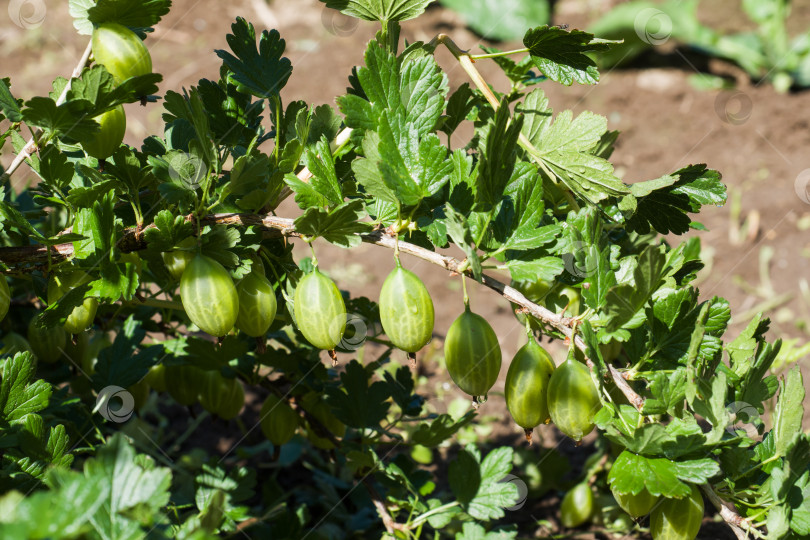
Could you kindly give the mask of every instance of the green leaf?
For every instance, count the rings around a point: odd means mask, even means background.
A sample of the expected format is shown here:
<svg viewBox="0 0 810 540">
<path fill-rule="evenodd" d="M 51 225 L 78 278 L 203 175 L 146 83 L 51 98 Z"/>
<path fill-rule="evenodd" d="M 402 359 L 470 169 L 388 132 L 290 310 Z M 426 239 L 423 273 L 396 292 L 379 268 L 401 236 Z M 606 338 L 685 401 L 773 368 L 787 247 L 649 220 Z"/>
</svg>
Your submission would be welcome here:
<svg viewBox="0 0 810 540">
<path fill-rule="evenodd" d="M 217 54 L 229 70 L 228 79 L 236 85 L 239 90 L 263 99 L 269 98 L 278 99 L 280 91 L 286 84 L 292 72 L 291 61 L 282 56 L 287 45 L 276 30 L 262 32 L 257 49 L 254 26 L 240 16 L 231 27 L 233 33 L 226 36 L 228 43 L 235 56 L 223 50 L 216 50 Z"/>
<path fill-rule="evenodd" d="M 359 362 L 352 360 L 341 375 L 341 388 L 331 387 L 327 389 L 328 402 L 331 406 L 336 417 L 348 426 L 360 429 L 376 426 L 385 418 L 390 405 L 387 400 L 390 396 L 387 383 L 379 381 L 369 384 L 369 375 Z"/>
<path fill-rule="evenodd" d="M 100 0 L 96 2 L 92 0 L 69 0 L 70 13 L 74 20 L 74 25 L 80 34 L 91 35 L 94 26 L 107 22 L 112 22 L 133 28 L 146 28 L 154 26 L 168 13 L 171 6 L 171 0 Z"/>
<path fill-rule="evenodd" d="M 518 499 L 517 485 L 509 482 L 501 482 L 512 469 L 513 450 L 506 446 L 491 451 L 482 462 L 478 450 L 470 444 L 449 466 L 449 482 L 452 490 L 467 513 L 475 519 L 486 520 L 497 519 L 504 516 L 503 509 L 513 505 Z"/>
<path fill-rule="evenodd" d="M 6 422 L 15 422 L 29 414 L 40 411 L 47 406 L 52 390 L 50 384 L 43 380 L 37 380 L 31 384 L 35 374 L 36 366 L 32 353 L 28 352 L 22 352 L 3 362 L 2 367 L 2 382 L 0 382 L 0 410 Z"/>
<path fill-rule="evenodd" d="M 236 146 L 250 140 L 260 131 L 261 119 L 260 115 L 264 107 L 264 101 L 251 102 L 251 96 L 239 92 L 235 85 L 228 83 L 225 79 L 218 82 L 203 79 L 198 82 L 198 90 L 203 103 L 214 138 L 218 145 Z"/>
<path fill-rule="evenodd" d="M 442 414 L 437 417 L 430 423 L 422 422 L 418 425 L 418 429 L 413 433 L 412 438 L 414 443 L 429 447 L 435 447 L 451 437 L 462 428 L 470 423 L 475 417 L 475 413 L 470 411 L 456 421 L 449 414 Z"/>
<path fill-rule="evenodd" d="M 482 157 L 476 184 L 476 202 L 482 211 L 490 211 L 502 198 L 504 190 L 512 177 L 515 167 L 517 156 L 517 142 L 522 126 L 522 117 L 518 116 L 513 119 L 509 110 L 507 98 L 503 98 L 497 112 L 494 124 L 487 135 L 486 152 Z"/>
<path fill-rule="evenodd" d="M 120 84 L 116 84 L 113 78 L 104 66 L 96 65 L 91 68 L 84 70 L 78 78 L 71 79 L 71 86 L 66 95 L 66 105 L 78 114 L 84 114 L 94 117 L 119 105 L 139 101 L 140 97 L 156 93 L 159 89 L 156 85 L 163 77 L 159 74 L 150 74 L 132 77 Z"/>
<path fill-rule="evenodd" d="M 547 99 L 541 89 L 537 89 L 528 95 L 525 102 L 516 109 L 523 113 L 525 118 L 523 133 L 535 148 L 528 150 L 531 157 L 559 178 L 570 190 L 594 204 L 608 197 L 615 197 L 629 193 L 629 188 L 616 177 L 612 165 L 606 160 L 593 154 L 607 130 L 607 119 L 591 112 L 584 112 L 574 119 L 571 111 L 562 111 L 552 123 L 551 112 L 547 105 Z"/>
<path fill-rule="evenodd" d="M 721 206 L 726 200 L 726 187 L 721 181 L 721 175 L 702 164 L 686 167 L 658 179 L 633 185 L 631 189 L 633 200 L 629 207 L 623 203 L 630 210 L 625 212 L 627 219 L 627 226 L 629 230 L 644 234 L 654 230 L 662 234 L 683 234 L 689 230 L 692 222 L 688 214 L 699 212 L 702 205 L 710 204 Z"/>
<path fill-rule="evenodd" d="M 75 170 L 73 164 L 69 162 L 67 156 L 59 150 L 57 146 L 49 143 L 36 154 L 36 153 L 30 157 L 31 167 L 37 173 L 47 186 L 53 189 L 64 190 L 73 178 Z"/>
<path fill-rule="evenodd" d="M 478 34 L 489 39 L 499 41 L 510 41 L 520 39 L 524 34 L 526 28 L 538 26 L 549 23 L 550 11 L 549 2 L 543 1 L 527 2 L 523 0 L 501 0 L 496 3 L 485 0 L 441 0 L 442 4 L 459 13 L 467 24 Z"/>
<path fill-rule="evenodd" d="M 153 461 L 145 456 L 138 456 L 121 433 L 117 433 L 100 449 L 95 457 L 87 460 L 84 465 L 85 476 L 91 478 L 104 478 L 110 487 L 109 494 L 90 521 L 101 538 L 124 538 L 139 537 L 151 529 L 160 509 L 169 502 L 169 490 L 171 482 L 171 469 L 155 467 Z"/>
<path fill-rule="evenodd" d="M 584 268 L 587 270 L 584 282 L 589 285 L 582 288 L 581 295 L 588 307 L 594 309 L 600 309 L 605 306 L 609 290 L 616 285 L 616 279 L 610 263 L 610 248 L 607 247 L 601 251 L 597 245 L 591 245 L 586 248 L 585 255 Z"/>
<path fill-rule="evenodd" d="M 238 197 L 249 193 L 255 190 L 267 191 L 271 170 L 271 162 L 268 156 L 257 151 L 241 156 L 236 159 L 231 170 L 230 176 L 230 180 L 223 189 L 223 198 L 231 194 Z"/>
<path fill-rule="evenodd" d="M 105 173 L 113 177 L 117 180 L 122 192 L 129 193 L 131 197 L 136 197 L 141 190 L 157 186 L 157 179 L 151 172 L 151 167 L 142 164 L 135 152 L 130 148 L 126 146 L 121 146 L 113 155 L 111 160 L 107 160 L 105 167 Z"/>
<path fill-rule="evenodd" d="M 90 178 L 102 178 L 103 180 L 92 184 L 88 187 L 72 187 L 69 192 L 66 198 L 68 202 L 76 207 L 83 208 L 92 207 L 93 203 L 115 189 L 117 182 L 100 174 L 95 174 Z M 85 165 L 79 165 L 80 170 L 84 170 Z"/>
<path fill-rule="evenodd" d="M 126 388 L 140 381 L 146 374 L 151 366 L 156 363 L 163 350 L 162 345 L 155 345 L 137 350 L 146 334 L 140 323 L 130 316 L 124 323 L 111 347 L 104 348 L 99 354 L 92 380 L 94 389 L 100 390 L 108 386 L 114 385 Z M 120 358 L 127 358 L 127 362 L 121 362 Z"/>
<path fill-rule="evenodd" d="M 802 422 L 804 411 L 803 401 L 805 396 L 803 380 L 799 367 L 795 365 L 785 376 L 780 386 L 780 392 L 774 415 L 774 425 L 773 429 L 775 449 L 775 456 L 785 456 L 795 435 L 802 431 Z"/>
<path fill-rule="evenodd" d="M 433 0 L 319 0 L 325 3 L 327 7 L 338 10 L 347 15 L 369 21 L 403 21 L 415 18 L 422 14 L 426 8 Z"/>
<path fill-rule="evenodd" d="M 10 511 L 4 514 L 0 528 L 0 535 L 4 538 L 25 540 L 59 538 L 79 538 L 87 533 L 89 517 L 95 514 L 109 495 L 110 487 L 103 478 L 87 478 L 80 473 L 61 469 L 51 469 L 47 476 L 48 483 L 53 489 L 34 492 L 25 497 L 14 491 L 8 492 L 0 501 L 0 506 Z M 21 497 L 15 501 L 16 496 Z"/>
<path fill-rule="evenodd" d="M 463 83 L 450 97 L 447 102 L 445 114 L 442 120 L 440 130 L 450 136 L 468 116 L 475 106 L 478 100 L 477 96 L 473 92 L 468 83 Z"/>
<path fill-rule="evenodd" d="M 361 234 L 370 230 L 369 223 L 358 221 L 365 216 L 362 200 L 355 199 L 341 204 L 329 211 L 319 207 L 311 207 L 295 220 L 295 227 L 301 234 L 313 238 L 320 237 L 336 245 L 347 248 L 359 246 L 362 241 Z"/>
<path fill-rule="evenodd" d="M 403 414 L 410 416 L 416 416 L 421 414 L 424 398 L 414 392 L 414 380 L 411 374 L 411 370 L 406 366 L 402 366 L 396 370 L 395 376 L 387 371 L 384 374 L 384 378 L 389 387 L 389 390 L 395 403 L 402 409 Z M 419 429 L 426 424 L 420 422 Z M 373 310 L 378 313 L 377 309 Z"/>
<path fill-rule="evenodd" d="M 467 218 L 453 209 L 448 203 L 445 207 L 446 218 L 444 221 L 446 228 L 446 233 L 453 241 L 465 254 L 475 279 L 480 280 L 483 272 L 480 259 L 477 250 Z"/>
<path fill-rule="evenodd" d="M 11 93 L 9 87 L 3 79 L 0 79 L 0 110 L 10 122 L 15 123 L 20 122 L 23 118 L 18 102 Z"/>
<path fill-rule="evenodd" d="M 563 260 L 558 257 L 552 256 L 539 257 L 541 258 L 523 260 L 519 259 L 509 259 L 503 266 L 508 269 L 513 280 L 518 281 L 533 281 L 540 280 L 553 281 L 555 277 L 561 274 L 565 268 Z"/>
<path fill-rule="evenodd" d="M 646 305 L 657 288 L 660 282 L 666 262 L 661 250 L 658 246 L 650 245 L 639 256 L 638 266 L 634 269 L 634 284 L 621 284 L 610 289 L 607 294 L 607 330 L 613 331 L 621 327 L 632 319 L 635 314 Z"/>
<path fill-rule="evenodd" d="M 586 53 L 604 51 L 609 48 L 609 43 L 602 40 L 594 39 L 594 35 L 578 30 L 567 31 L 557 27 L 544 25 L 540 27 L 531 29 L 524 36 L 523 43 L 528 48 L 533 61 L 543 74 L 550 79 L 568 86 L 575 82 L 583 84 L 596 84 L 599 79 L 599 74 L 594 61 Z"/>
<path fill-rule="evenodd" d="M 727 390 L 727 379 L 725 373 L 718 373 L 710 380 L 700 378 L 698 387 L 700 391 L 700 396 L 693 404 L 694 412 L 707 420 L 713 428 L 707 438 L 707 444 L 717 444 L 721 439 L 726 429 L 729 425 L 729 414 L 726 408 Z"/>
<path fill-rule="evenodd" d="M 52 328 L 59 324 L 64 324 L 65 320 L 72 312 L 74 308 L 81 305 L 86 297 L 90 297 L 90 284 L 85 284 L 73 288 L 57 301 L 50 304 L 39 316 L 37 320 L 37 326 L 44 328 Z"/>
<path fill-rule="evenodd" d="M 682 498 L 688 496 L 691 491 L 687 482 L 700 485 L 706 483 L 708 479 L 720 473 L 719 465 L 710 458 L 706 458 L 676 462 L 665 458 L 650 458 L 634 454 L 628 451 L 623 451 L 612 465 L 608 478 L 608 482 L 613 490 L 619 493 L 625 493 L 637 494 L 643 489 L 647 489 L 652 495 L 660 495 L 670 498 Z"/>
<path fill-rule="evenodd" d="M 682 367 L 677 369 L 668 376 L 663 372 L 656 372 L 650 385 L 650 390 L 654 399 L 646 399 L 644 405 L 644 414 L 662 414 L 666 412 L 676 417 L 676 410 L 682 407 L 686 396 L 685 392 L 686 370 Z"/>
<path fill-rule="evenodd" d="M 38 127 L 43 130 L 46 137 L 55 136 L 63 138 L 67 141 L 71 142 L 92 137 L 99 129 L 99 124 L 91 118 L 87 117 L 84 112 L 74 111 L 68 102 L 57 106 L 54 100 L 46 97 L 37 96 L 26 102 L 22 113 L 23 119 L 27 125 Z"/>
<path fill-rule="evenodd" d="M 11 226 L 15 227 L 23 234 L 33 237 L 39 242 L 47 244 L 55 244 L 61 242 L 50 242 L 38 231 L 30 223 L 19 211 L 8 203 L 0 201 L 0 216 L 2 219 L 1 223 L 4 230 L 10 230 Z"/>
<path fill-rule="evenodd" d="M 160 251 L 169 251 L 181 241 L 190 236 L 193 230 L 193 224 L 187 221 L 184 216 L 175 216 L 168 210 L 161 210 L 154 218 L 155 227 L 147 228 L 144 232 L 144 236 L 150 247 Z"/>
<path fill-rule="evenodd" d="M 306 152 L 306 165 L 313 174 L 311 181 L 313 189 L 317 192 L 321 194 L 326 201 L 328 206 L 337 206 L 343 202 L 343 195 L 340 182 L 335 169 L 335 164 L 328 140 L 324 137 L 312 148 L 308 148 Z"/>
<path fill-rule="evenodd" d="M 497 531 L 487 532 L 485 528 L 477 523 L 466 522 L 463 525 L 461 532 L 456 533 L 455 540 L 508 540 L 516 538 L 518 532 L 514 531 Z"/>
<path fill-rule="evenodd" d="M 365 66 L 359 69 L 358 78 L 365 95 L 365 99 L 355 95 L 348 95 L 338 98 L 338 105 L 346 117 L 345 121 L 347 126 L 363 131 L 375 130 L 384 112 L 388 114 L 389 124 L 397 117 L 405 120 L 401 123 L 414 127 L 419 139 L 434 131 L 445 107 L 445 97 L 447 93 L 447 78 L 432 56 L 426 56 L 401 64 L 395 56 L 372 40 L 369 44 L 365 54 Z"/>
<path fill-rule="evenodd" d="M 395 194 L 397 199 L 405 206 L 416 206 L 424 199 L 436 194 L 448 181 L 453 168 L 453 162 L 447 159 L 449 153 L 435 134 L 430 134 L 420 140 L 416 128 L 400 115 L 390 116 L 383 112 L 379 128 L 380 139 L 378 147 L 381 160 L 378 164 L 379 171 L 386 186 Z"/>
</svg>

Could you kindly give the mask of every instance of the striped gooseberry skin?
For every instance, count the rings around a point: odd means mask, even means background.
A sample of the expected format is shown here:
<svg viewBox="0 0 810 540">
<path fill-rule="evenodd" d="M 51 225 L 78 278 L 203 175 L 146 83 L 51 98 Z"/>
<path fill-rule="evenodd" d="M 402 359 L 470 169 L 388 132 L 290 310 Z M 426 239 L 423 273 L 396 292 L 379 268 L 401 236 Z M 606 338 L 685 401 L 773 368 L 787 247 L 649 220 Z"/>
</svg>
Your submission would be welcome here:
<svg viewBox="0 0 810 540">
<path fill-rule="evenodd" d="M 119 84 L 132 77 L 152 73 L 152 61 L 150 53 L 141 39 L 130 29 L 117 23 L 103 23 L 94 29 L 92 40 L 92 49 L 95 62 L 104 66 L 113 77 L 115 83 Z"/>
<path fill-rule="evenodd" d="M 452 324 L 447 333 L 445 344 L 445 358 L 448 371 L 455 384 L 464 392 L 474 397 L 485 397 L 497 379 L 500 371 L 502 356 L 497 336 L 492 328 L 484 318 L 472 312 L 467 306 L 464 311 Z"/>
<path fill-rule="evenodd" d="M 529 342 L 516 353 L 508 369 L 505 382 L 505 398 L 508 410 L 517 424 L 524 429 L 531 429 L 549 419 L 547 397 L 549 381 L 555 367 L 550 355 L 531 337 Z"/>
<path fill-rule="evenodd" d="M 277 310 L 277 303 L 274 289 L 268 279 L 258 271 L 254 270 L 242 279 L 236 286 L 239 298 L 239 310 L 235 325 L 240 331 L 249 336 L 254 337 L 264 336 L 275 318 Z"/>
<path fill-rule="evenodd" d="M 210 335 L 219 337 L 227 334 L 234 326 L 239 310 L 239 303 L 238 294 L 230 275 L 224 267 L 209 257 L 197 254 L 187 266 L 182 276 L 180 284 L 180 293 L 183 306 L 190 320 L 202 330 Z"/>
<path fill-rule="evenodd" d="M 229 420 L 237 416 L 244 405 L 245 395 L 241 384 L 237 379 L 223 377 L 219 371 L 203 372 L 199 396 L 200 405 L 208 412 L 216 415 L 225 420 Z"/>
<path fill-rule="evenodd" d="M 663 499 L 652 511 L 650 517 L 650 531 L 654 540 L 694 540 L 697 536 L 700 529 L 704 514 L 704 503 L 700 491 L 695 485 L 691 485 L 691 493 L 687 496 L 680 499 L 668 498 Z"/>
<path fill-rule="evenodd" d="M 27 335 L 28 341 L 32 350 L 39 360 L 46 363 L 53 363 L 60 359 L 67 344 L 67 334 L 63 327 L 59 326 L 51 328 L 41 328 L 36 325 L 36 318 L 32 318 L 29 325 Z"/>
<path fill-rule="evenodd" d="M 71 290 L 90 281 L 92 277 L 81 270 L 75 270 L 65 274 L 54 276 L 49 283 L 47 292 L 48 302 L 50 304 L 59 300 Z M 75 307 L 64 323 L 64 329 L 71 334 L 78 334 L 90 327 L 93 323 L 98 305 L 98 299 L 90 297 L 84 299 L 81 305 Z"/>
<path fill-rule="evenodd" d="M 548 395 L 548 406 L 551 419 L 561 432 L 577 441 L 591 432 L 594 428 L 593 418 L 599 408 L 600 402 L 597 390 L 592 381 L 587 367 L 570 356 L 563 364 L 555 369 L 549 382 Z"/>
<path fill-rule="evenodd" d="M 306 275 L 299 281 L 294 294 L 294 310 L 296 325 L 307 340 L 315 347 L 326 350 L 334 350 L 341 340 L 345 331 L 347 321 L 345 304 L 337 286 L 332 280 L 316 269 Z"/>
<path fill-rule="evenodd" d="M 613 495 L 620 507 L 632 517 L 637 519 L 650 513 L 651 511 L 659 501 L 659 497 L 652 494 L 643 487 L 640 492 L 636 494 L 628 493 L 620 493 L 612 489 Z"/>
<path fill-rule="evenodd" d="M 568 528 L 575 528 L 587 522 L 593 516 L 595 503 L 592 489 L 586 482 L 582 482 L 567 492 L 562 501 L 560 511 L 561 521 L 564 526 Z"/>
<path fill-rule="evenodd" d="M 179 243 L 174 250 L 163 252 L 161 254 L 164 264 L 169 272 L 175 280 L 180 280 L 184 271 L 188 264 L 194 257 L 195 252 L 188 250 L 196 245 L 197 239 L 193 237 L 188 237 Z"/>
<path fill-rule="evenodd" d="M 175 401 L 182 405 L 187 406 L 192 405 L 198 401 L 207 375 L 205 372 L 195 366 L 186 364 L 188 365 L 174 365 L 166 367 L 165 378 L 168 392 Z"/>
<path fill-rule="evenodd" d="M 406 352 L 415 353 L 428 343 L 432 337 L 434 325 L 434 306 L 428 290 L 416 274 L 397 265 L 384 281 L 380 294 L 379 306 L 381 323 L 391 342 L 400 349 Z"/>
<path fill-rule="evenodd" d="M 81 145 L 87 154 L 99 160 L 103 160 L 108 158 L 119 148 L 123 141 L 126 130 L 126 117 L 123 106 L 120 105 L 95 117 L 94 120 L 99 123 L 100 127 L 98 131 L 89 139 L 81 141 Z"/>
<path fill-rule="evenodd" d="M 157 392 L 167 392 L 166 373 L 167 369 L 164 364 L 158 364 L 151 367 L 144 379 L 149 386 Z"/>
<path fill-rule="evenodd" d="M 298 414 L 294 411 L 286 401 L 278 398 L 277 396 L 270 394 L 267 397 L 260 411 L 260 426 L 263 433 L 268 440 L 276 446 L 280 446 L 289 442 L 295 434 L 299 424 Z"/>
</svg>

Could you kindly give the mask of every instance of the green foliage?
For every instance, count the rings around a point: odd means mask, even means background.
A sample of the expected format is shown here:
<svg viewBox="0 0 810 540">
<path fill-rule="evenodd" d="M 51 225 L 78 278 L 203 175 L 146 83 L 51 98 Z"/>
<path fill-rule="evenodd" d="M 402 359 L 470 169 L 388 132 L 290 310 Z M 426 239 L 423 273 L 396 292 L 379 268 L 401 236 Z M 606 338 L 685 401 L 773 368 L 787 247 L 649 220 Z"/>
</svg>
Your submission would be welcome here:
<svg viewBox="0 0 810 540">
<path fill-rule="evenodd" d="M 737 64 L 753 79 L 770 81 L 778 92 L 787 92 L 793 86 L 800 88 L 810 86 L 810 34 L 806 31 L 790 38 L 786 28 L 791 9 L 791 0 L 741 0 L 742 10 L 756 29 L 727 35 L 702 24 L 697 15 L 699 0 L 680 1 L 670 0 L 660 3 L 637 1 L 620 4 L 593 24 L 589 30 L 595 34 L 607 38 L 623 40 L 623 44 L 599 59 L 601 67 L 609 67 L 629 61 L 648 49 L 661 44 L 671 39 L 707 55 L 721 58 Z"/>
</svg>

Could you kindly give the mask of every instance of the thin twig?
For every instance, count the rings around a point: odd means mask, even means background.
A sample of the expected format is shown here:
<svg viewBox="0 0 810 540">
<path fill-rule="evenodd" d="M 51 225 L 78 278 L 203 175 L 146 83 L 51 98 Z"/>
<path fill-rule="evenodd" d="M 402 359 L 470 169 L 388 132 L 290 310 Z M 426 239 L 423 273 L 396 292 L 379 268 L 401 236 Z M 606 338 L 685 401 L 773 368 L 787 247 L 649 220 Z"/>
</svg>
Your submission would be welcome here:
<svg viewBox="0 0 810 540">
<path fill-rule="evenodd" d="M 37 148 L 33 136 L 26 144 L 15 158 L 9 167 L 0 177 L 0 185 L 11 177 L 11 176 L 21 165 Z M 65 102 L 69 90 L 70 90 L 72 78 L 79 77 L 87 64 L 92 53 L 92 40 L 88 44 L 79 62 L 73 71 L 71 76 L 56 103 L 57 106 Z"/>
<path fill-rule="evenodd" d="M 354 129 L 346 127 L 337 135 L 335 140 L 330 143 L 330 148 L 332 152 L 343 146 L 349 139 L 353 130 Z M 291 189 L 288 186 L 284 186 L 281 191 L 272 208 L 277 208 L 281 203 L 293 193 Z M 313 174 L 305 165 L 303 169 L 296 174 L 297 178 L 303 182 L 307 183 Z"/>
<path fill-rule="evenodd" d="M 720 515 L 732 530 L 737 538 L 741 540 L 748 539 L 750 535 L 760 539 L 765 539 L 764 535 L 746 519 L 739 515 L 728 502 L 723 500 L 713 489 L 708 483 L 700 486 L 705 495 L 718 511 Z"/>
<path fill-rule="evenodd" d="M 395 521 L 388 511 L 384 501 L 379 493 L 368 480 L 367 477 L 363 477 L 362 483 L 369 493 L 373 503 L 379 514 L 388 533 L 393 534 L 395 530 L 406 531 L 410 528 L 405 524 L 399 523 Z"/>
</svg>

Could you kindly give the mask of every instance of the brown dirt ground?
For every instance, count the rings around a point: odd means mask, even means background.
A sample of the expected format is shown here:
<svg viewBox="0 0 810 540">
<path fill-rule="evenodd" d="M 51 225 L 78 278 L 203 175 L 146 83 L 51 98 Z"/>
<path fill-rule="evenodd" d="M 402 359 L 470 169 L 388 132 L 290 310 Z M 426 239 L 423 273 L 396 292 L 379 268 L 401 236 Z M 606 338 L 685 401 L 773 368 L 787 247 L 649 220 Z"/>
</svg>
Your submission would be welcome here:
<svg viewBox="0 0 810 540">
<path fill-rule="evenodd" d="M 769 84 L 753 85 L 736 69 L 718 61 L 707 62 L 664 46 L 661 54 L 644 56 L 642 69 L 631 68 L 604 73 L 600 84 L 595 87 L 543 85 L 556 112 L 570 107 L 576 114 L 588 109 L 607 116 L 610 128 L 622 131 L 612 161 L 626 182 L 652 179 L 692 163 L 706 163 L 722 172 L 732 195 L 739 197 L 740 211 L 736 217 L 726 208 L 705 208 L 699 219 L 710 229 L 699 234 L 707 254 L 707 267 L 701 276 L 701 296 L 723 295 L 731 302 L 733 314 L 749 311 L 777 295 L 792 294 L 790 299 L 770 309 L 776 320 L 772 336 L 805 338 L 810 305 L 797 291 L 808 275 L 810 206 L 798 196 L 794 185 L 804 186 L 802 172 L 810 168 L 807 150 L 810 140 L 810 92 L 777 95 Z M 294 72 L 283 94 L 286 100 L 303 99 L 313 104 L 330 103 L 344 90 L 350 68 L 361 62 L 365 44 L 375 29 L 365 22 L 358 25 L 324 11 L 317 0 L 244 0 L 225 3 L 213 0 L 175 0 L 173 9 L 148 41 L 156 70 L 166 75 L 162 90 L 193 86 L 199 78 L 217 78 L 219 61 L 212 50 L 226 47 L 225 36 L 235 16 L 244 16 L 260 29 L 277 28 L 286 40 Z M 14 95 L 25 98 L 44 93 L 55 76 L 69 73 L 88 41 L 73 30 L 65 1 L 46 0 L 47 15 L 41 28 L 26 30 L 5 22 L 0 26 L 0 50 L 4 75 L 12 75 Z M 370 245 L 350 252 L 320 244 L 318 256 L 343 288 L 374 299 L 391 265 L 391 254 Z M 461 309 L 460 284 L 440 269 L 408 257 L 404 263 L 424 279 L 436 303 L 436 335 L 442 336 Z M 507 304 L 491 291 L 473 286 L 472 306 L 490 321 L 501 339 L 504 357 L 509 359 L 523 342 L 522 333 Z M 404 37 L 409 40 L 427 40 L 439 32 L 450 33 L 462 47 L 475 49 L 480 39 L 462 27 L 456 14 L 433 8 L 421 20 L 404 24 Z M 617 2 L 598 0 L 568 0 L 556 3 L 556 22 L 581 27 Z M 699 16 L 707 23 L 728 32 L 748 27 L 736 0 L 704 2 Z M 161 127 L 161 106 L 128 106 L 128 143 L 135 145 Z M 694 73 L 691 64 L 736 78 L 740 83 L 734 92 L 698 91 L 691 86 L 687 77 Z M 454 88 L 466 80 L 449 55 L 441 51 L 437 58 L 447 70 Z M 810 17 L 810 6 L 796 7 L 790 24 L 793 29 L 806 28 Z M 506 80 L 484 61 L 478 67 L 495 86 L 503 88 Z M 768 268 L 770 281 L 761 279 L 760 258 L 764 250 L 774 250 Z M 517 441 L 514 428 L 505 419 L 493 434 Z M 493 398 L 487 405 L 487 413 L 506 417 L 501 401 Z M 14 177 L 15 185 L 23 186 L 34 176 L 24 169 Z M 731 336 L 748 321 L 735 316 Z M 294 206 L 286 203 L 280 215 L 296 215 Z M 433 407 L 442 413 L 446 407 L 442 400 L 432 399 Z M 748 235 L 742 222 L 755 224 Z M 8 147 L 0 159 L 9 163 Z M 503 390 L 501 381 L 493 391 Z M 722 533 L 712 530 L 710 538 Z"/>
</svg>

